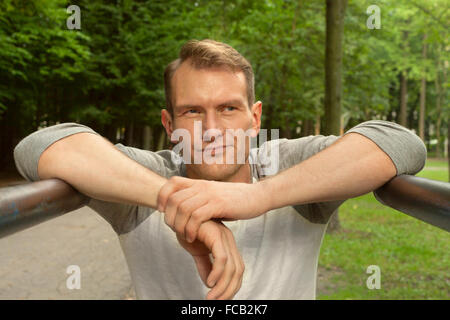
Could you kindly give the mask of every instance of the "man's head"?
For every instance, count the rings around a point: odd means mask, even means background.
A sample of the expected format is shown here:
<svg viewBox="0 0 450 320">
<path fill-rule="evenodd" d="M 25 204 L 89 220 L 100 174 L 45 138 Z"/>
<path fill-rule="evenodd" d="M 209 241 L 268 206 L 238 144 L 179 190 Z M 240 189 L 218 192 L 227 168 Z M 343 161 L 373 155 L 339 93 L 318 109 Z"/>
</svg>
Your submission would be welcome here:
<svg viewBox="0 0 450 320">
<path fill-rule="evenodd" d="M 181 48 L 179 58 L 167 66 L 164 75 L 167 110 L 162 111 L 162 122 L 169 137 L 175 129 L 186 129 L 191 135 L 191 154 L 193 159 L 195 152 L 207 152 L 216 157 L 223 152 L 224 163 L 226 153 L 237 153 L 238 147 L 235 139 L 234 148 L 230 147 L 208 149 L 212 146 L 226 145 L 227 140 L 225 136 L 227 129 L 246 131 L 253 128 L 255 135 L 260 131 L 261 102 L 254 103 L 254 77 L 251 65 L 245 58 L 229 45 L 211 40 L 191 40 Z M 245 167 L 243 163 L 237 163 L 236 156 L 233 164 L 208 164 L 204 161 L 200 164 L 193 164 L 187 165 L 188 173 L 192 177 L 213 180 L 233 180 L 234 176 L 241 174 Z M 201 144 L 200 150 L 194 149 L 194 121 L 201 121 L 201 136 L 208 130 L 209 135 L 205 136 Z M 247 142 L 244 148 L 246 160 L 248 158 L 249 146 Z"/>
</svg>

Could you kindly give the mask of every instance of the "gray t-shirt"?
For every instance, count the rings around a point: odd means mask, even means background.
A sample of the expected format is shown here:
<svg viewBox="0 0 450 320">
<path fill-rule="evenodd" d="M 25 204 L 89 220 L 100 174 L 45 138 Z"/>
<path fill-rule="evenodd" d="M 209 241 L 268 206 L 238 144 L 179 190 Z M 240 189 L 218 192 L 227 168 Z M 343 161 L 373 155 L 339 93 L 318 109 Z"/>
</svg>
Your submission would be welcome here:
<svg viewBox="0 0 450 320">
<path fill-rule="evenodd" d="M 246 266 L 242 286 L 234 299 L 315 299 L 316 275 L 320 246 L 330 217 L 344 201 L 331 201 L 284 207 L 270 211 L 254 219 L 224 222 L 233 232 L 237 245 Z M 178 243 L 174 232 L 165 224 L 163 213 L 148 207 L 114 203 L 91 199 L 88 205 L 109 222 L 118 235 L 128 266 L 138 299 L 204 299 L 208 290 L 201 281 L 192 258 Z M 427 151 L 419 137 L 407 129 L 395 123 L 379 120 L 372 120 L 361 123 L 347 131 L 343 135 L 353 132 L 360 134 L 372 140 L 391 158 L 397 170 L 397 174 L 416 174 L 424 167 Z M 335 142 L 340 136 L 317 135 L 288 140 L 284 139 L 268 141 L 259 148 L 252 149 L 250 155 L 253 183 L 264 177 L 264 155 L 276 145 L 279 149 L 278 173 L 307 159 Z M 51 144 L 67 136 L 82 132 L 97 133 L 90 128 L 76 123 L 64 123 L 37 131 L 23 139 L 14 150 L 16 166 L 23 177 L 30 181 L 39 180 L 37 169 L 40 156 Z M 132 159 L 160 175 L 168 178 L 175 175 L 185 176 L 185 166 L 172 161 L 172 150 L 153 152 L 116 144 L 118 149 Z"/>
</svg>

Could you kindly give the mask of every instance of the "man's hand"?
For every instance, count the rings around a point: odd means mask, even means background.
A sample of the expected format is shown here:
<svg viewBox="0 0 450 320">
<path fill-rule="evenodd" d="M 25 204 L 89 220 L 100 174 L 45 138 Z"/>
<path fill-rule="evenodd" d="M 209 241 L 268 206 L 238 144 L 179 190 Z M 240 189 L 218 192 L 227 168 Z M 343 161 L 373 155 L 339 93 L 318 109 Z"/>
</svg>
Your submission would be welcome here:
<svg viewBox="0 0 450 320">
<path fill-rule="evenodd" d="M 212 221 L 207 221 L 201 225 L 198 235 L 198 239 L 192 243 L 187 243 L 177 232 L 177 238 L 182 247 L 192 255 L 196 264 L 199 273 L 202 280 L 208 287 L 212 288 L 207 295 L 206 299 L 232 299 L 241 287 L 243 274 L 245 268 L 242 258 L 238 252 L 234 238 L 230 230 L 220 222 Z M 209 253 L 212 253 L 213 259 L 213 263 L 211 263 Z"/>
<path fill-rule="evenodd" d="M 161 189 L 158 196 L 158 210 L 165 213 L 165 220 L 166 224 L 183 237 L 190 243 L 196 239 L 199 229 L 203 222 L 216 218 L 226 220 L 249 219 L 260 215 L 268 210 L 266 203 L 267 196 L 264 195 L 258 184 L 254 184 L 208 181 L 204 180 L 190 179 L 181 177 L 172 177 L 168 181 Z"/>
</svg>

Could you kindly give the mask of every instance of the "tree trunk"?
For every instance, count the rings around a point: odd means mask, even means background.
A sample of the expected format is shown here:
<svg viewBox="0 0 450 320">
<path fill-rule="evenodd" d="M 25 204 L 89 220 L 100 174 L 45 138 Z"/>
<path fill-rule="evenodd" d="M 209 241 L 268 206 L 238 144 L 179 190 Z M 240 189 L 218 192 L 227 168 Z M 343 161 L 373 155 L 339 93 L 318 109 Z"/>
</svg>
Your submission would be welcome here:
<svg viewBox="0 0 450 320">
<path fill-rule="evenodd" d="M 441 127 L 442 118 L 441 113 L 441 89 L 439 76 L 439 72 L 437 72 L 437 74 L 435 78 L 436 96 L 436 110 L 437 114 L 436 131 L 436 137 L 437 141 L 436 148 L 436 157 L 439 158 L 441 157 L 441 149 L 440 145 L 441 135 L 440 133 Z"/>
<path fill-rule="evenodd" d="M 134 132 L 134 147 L 142 149 L 143 147 L 144 130 L 144 126 L 140 125 L 135 125 Z"/>
<path fill-rule="evenodd" d="M 345 0 L 327 0 L 326 5 L 326 42 L 325 65 L 325 122 L 324 135 L 339 135 L 340 131 L 341 105 L 342 85 L 342 48 L 344 25 L 344 17 L 347 1 Z"/>
<path fill-rule="evenodd" d="M 162 150 L 165 146 L 165 141 L 166 133 L 163 129 L 160 134 L 157 147 L 157 151 Z"/>
<path fill-rule="evenodd" d="M 104 126 L 103 134 L 111 143 L 115 144 L 117 139 L 116 140 L 117 134 L 117 129 L 114 123 L 112 123 Z"/>
<path fill-rule="evenodd" d="M 134 127 L 134 123 L 132 120 L 126 128 L 125 134 L 126 138 L 125 137 L 126 142 L 125 142 L 127 146 L 133 146 Z"/>
<path fill-rule="evenodd" d="M 426 70 L 423 70 L 423 73 L 421 81 L 420 98 L 420 102 L 419 123 L 419 137 L 423 140 L 421 141 L 425 141 L 425 119 L 426 97 Z M 427 47 L 426 42 L 427 38 L 427 34 L 424 34 L 423 38 L 423 42 L 422 59 L 425 61 L 427 58 Z"/>
<path fill-rule="evenodd" d="M 324 135 L 334 135 L 338 136 L 340 134 L 341 118 L 342 73 L 342 47 L 344 31 L 344 17 L 347 4 L 347 0 L 326 0 L 326 41 L 325 64 L 325 122 Z M 331 232 L 338 230 L 340 226 L 337 210 L 332 216 L 327 230 Z"/>
<path fill-rule="evenodd" d="M 320 120 L 321 122 L 320 114 L 317 114 L 314 128 L 314 134 L 316 135 L 320 135 Z"/>
<path fill-rule="evenodd" d="M 279 91 L 280 93 L 280 101 L 285 104 L 291 108 L 291 104 L 286 103 L 286 94 L 287 78 L 288 70 L 287 66 L 285 61 L 281 68 L 281 78 Z M 302 0 L 298 0 L 291 25 L 291 41 L 287 43 L 287 49 L 291 51 L 292 45 L 296 40 L 295 37 L 296 24 L 301 11 Z M 291 140 L 293 131 L 291 128 L 291 124 L 292 118 L 289 112 L 284 115 L 283 120 L 284 128 L 282 132 L 282 137 L 283 137 Z M 294 121 L 297 122 L 297 119 Z"/>
<path fill-rule="evenodd" d="M 400 76 L 401 87 L 400 94 L 400 110 L 399 121 L 401 126 L 407 127 L 407 78 L 406 71 L 403 71 Z"/>
<path fill-rule="evenodd" d="M 395 97 L 397 91 L 396 90 L 396 83 L 390 82 L 389 87 L 389 97 L 388 108 L 386 116 L 386 120 L 392 122 L 392 121 L 397 122 L 398 122 L 398 105 L 399 107 L 398 101 Z"/>
<path fill-rule="evenodd" d="M 450 181 L 450 121 L 448 121 L 447 126 L 447 131 L 448 129 L 447 136 L 447 142 L 448 140 L 447 149 L 448 166 L 449 178 L 449 183 Z"/>
<path fill-rule="evenodd" d="M 307 120 L 302 120 L 302 124 L 300 136 L 304 137 L 315 134 L 314 133 L 314 121 L 311 119 L 305 119 Z"/>
<path fill-rule="evenodd" d="M 142 148 L 146 150 L 152 150 L 153 146 L 152 147 L 153 142 L 152 131 L 150 127 L 151 126 L 145 125 L 143 131 L 143 135 L 142 139 L 143 143 L 142 144 Z"/>
<path fill-rule="evenodd" d="M 438 118 L 436 124 L 436 137 L 437 141 L 436 150 L 436 157 L 440 158 L 442 156 L 441 151 L 441 146 L 443 150 L 445 155 L 445 144 L 441 145 L 441 138 L 442 139 L 441 135 L 442 115 L 441 107 L 445 91 L 443 90 L 442 85 L 447 83 L 447 68 L 442 68 L 441 57 L 441 46 L 438 46 L 437 53 L 437 71 L 435 79 L 436 95 L 436 110 Z M 441 79 L 440 73 L 441 69 L 443 73 Z M 450 126 L 450 123 L 447 124 Z M 449 167 L 450 170 L 450 164 Z"/>
</svg>

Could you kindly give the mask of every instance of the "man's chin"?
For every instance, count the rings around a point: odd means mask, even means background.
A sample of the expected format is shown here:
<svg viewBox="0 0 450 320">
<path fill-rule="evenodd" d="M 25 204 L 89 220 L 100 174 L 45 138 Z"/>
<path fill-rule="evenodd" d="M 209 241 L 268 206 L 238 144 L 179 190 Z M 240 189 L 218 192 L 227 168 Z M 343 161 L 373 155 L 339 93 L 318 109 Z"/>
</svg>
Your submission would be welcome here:
<svg viewBox="0 0 450 320">
<path fill-rule="evenodd" d="M 192 164 L 190 165 L 186 165 L 188 172 L 188 176 L 192 176 L 192 178 L 208 180 L 221 181 L 227 181 L 237 173 L 239 169 L 242 165 L 230 164 Z"/>
</svg>

